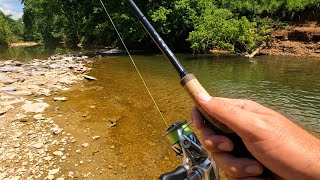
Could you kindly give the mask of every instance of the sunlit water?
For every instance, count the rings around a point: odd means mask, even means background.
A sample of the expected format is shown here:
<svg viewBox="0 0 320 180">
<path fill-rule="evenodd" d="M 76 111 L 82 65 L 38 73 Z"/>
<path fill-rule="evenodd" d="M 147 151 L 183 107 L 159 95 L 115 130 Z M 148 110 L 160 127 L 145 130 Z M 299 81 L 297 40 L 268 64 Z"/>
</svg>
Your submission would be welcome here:
<svg viewBox="0 0 320 180">
<path fill-rule="evenodd" d="M 89 110 L 92 114 L 90 121 L 74 120 L 81 128 L 89 128 L 98 134 L 107 131 L 108 142 L 116 145 L 118 151 L 122 154 L 117 161 L 125 162 L 129 167 L 119 175 L 110 178 L 137 179 L 156 179 L 161 173 L 171 170 L 178 165 L 178 160 L 174 157 L 168 141 L 165 136 L 166 127 L 170 124 L 182 119 L 190 120 L 190 113 L 193 103 L 180 85 L 178 75 L 162 55 L 133 56 L 133 57 L 153 95 L 165 119 L 163 122 L 128 57 L 124 56 L 108 57 L 94 59 L 93 68 L 90 75 L 97 77 L 97 81 L 84 83 L 84 91 L 73 91 L 65 95 L 75 98 L 69 102 L 77 111 L 87 112 L 91 103 L 100 109 Z M 320 60 L 278 57 L 261 57 L 250 60 L 236 56 L 227 56 L 203 55 L 199 56 L 185 55 L 178 55 L 178 57 L 187 70 L 195 74 L 203 85 L 212 95 L 233 98 L 242 98 L 251 99 L 280 112 L 284 114 L 316 134 L 320 134 L 320 70 Z M 107 129 L 104 118 L 115 117 L 119 119 L 117 127 Z M 107 148 L 109 143 L 103 142 Z"/>
<path fill-rule="evenodd" d="M 90 142 L 92 146 L 82 153 L 80 158 L 78 153 L 71 153 L 71 162 L 64 165 L 67 173 L 70 169 L 76 171 L 93 172 L 96 179 L 156 179 L 162 173 L 171 170 L 178 165 L 178 160 L 171 151 L 169 143 L 165 136 L 165 131 L 168 125 L 182 119 L 190 120 L 190 113 L 193 103 L 180 85 L 178 75 L 162 55 L 133 56 L 138 67 L 166 121 L 163 121 L 154 106 L 151 99 L 136 72 L 128 56 L 112 56 L 93 59 L 92 70 L 89 75 L 96 77 L 97 81 L 88 81 L 76 88 L 58 95 L 69 97 L 66 102 L 52 102 L 48 113 L 59 114 L 58 124 L 64 127 L 67 132 L 71 132 L 78 140 L 78 146 L 85 142 Z M 211 95 L 233 98 L 242 98 L 251 99 L 280 112 L 284 114 L 316 134 L 320 134 L 320 60 L 313 59 L 264 56 L 251 59 L 243 58 L 238 56 L 208 55 L 193 56 L 179 54 L 178 58 L 188 71 L 194 74 Z M 93 160 L 90 164 L 74 167 L 74 164 L 87 159 Z M 92 136 L 101 135 L 99 141 L 92 142 Z M 110 127 L 110 119 L 117 120 L 116 126 Z M 106 173 L 98 174 L 101 168 L 105 169 Z"/>
<path fill-rule="evenodd" d="M 228 56 L 202 55 L 198 56 L 186 55 L 178 55 L 179 59 L 188 71 L 194 74 L 208 91 L 211 95 L 235 98 L 242 98 L 254 100 L 273 109 L 281 112 L 312 131 L 320 134 L 320 60 L 313 59 L 264 56 L 252 59 L 243 58 L 236 56 Z M 163 57 L 162 55 L 154 56 L 133 56 L 142 74 L 151 90 L 155 89 L 153 93 L 156 97 L 156 101 L 161 104 L 161 108 L 166 108 L 166 104 L 163 99 L 172 99 L 179 104 L 185 104 L 189 99 L 180 99 L 176 95 L 185 93 L 179 85 L 179 78 L 175 71 Z M 106 76 L 111 77 L 116 81 L 119 80 L 120 86 L 131 86 L 134 82 L 134 87 L 138 88 L 141 93 L 147 94 L 138 77 L 132 82 L 130 78 L 137 77 L 137 75 L 131 63 L 127 57 L 106 57 L 96 61 L 92 74 L 102 78 Z M 174 113 L 172 113 L 176 115 L 167 117 L 171 120 L 180 117 Z M 103 81 L 96 82 L 101 86 L 109 84 Z M 178 111 L 178 108 L 171 111 Z"/>
</svg>

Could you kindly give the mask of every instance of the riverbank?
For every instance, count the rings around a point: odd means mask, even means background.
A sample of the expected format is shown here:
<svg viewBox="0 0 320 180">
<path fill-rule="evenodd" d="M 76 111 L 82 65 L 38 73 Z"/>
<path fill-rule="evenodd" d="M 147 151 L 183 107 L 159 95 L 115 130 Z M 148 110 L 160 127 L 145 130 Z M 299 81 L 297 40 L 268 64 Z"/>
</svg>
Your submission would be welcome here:
<svg viewBox="0 0 320 180">
<path fill-rule="evenodd" d="M 56 93 L 67 90 L 73 85 L 86 78 L 93 79 L 85 75 L 91 69 L 84 66 L 91 62 L 85 56 L 81 57 L 71 57 L 56 55 L 46 60 L 38 60 L 36 59 L 26 63 L 11 60 L 0 62 L 0 95 L 1 99 L 0 106 L 0 136 L 1 140 L 0 149 L 0 179 L 56 179 L 63 180 L 68 176 L 73 177 L 75 173 L 61 174 L 60 169 L 61 163 L 67 161 L 69 155 L 67 146 L 77 140 L 69 133 L 67 133 L 54 122 L 55 117 L 45 116 L 44 111 L 51 108 L 48 101 L 65 101 L 66 97 L 55 97 Z"/>
<path fill-rule="evenodd" d="M 267 45 L 265 44 L 257 49 L 255 52 L 249 55 L 244 55 L 247 57 L 253 57 L 259 55 L 281 56 L 302 57 L 310 58 L 315 59 L 320 59 L 320 26 L 315 22 L 307 22 L 302 24 L 294 25 L 290 25 L 285 29 L 281 29 L 273 31 L 270 35 L 270 41 Z M 230 52 L 223 50 L 218 50 L 214 49 L 209 51 L 209 53 L 214 54 L 229 54 Z"/>
<path fill-rule="evenodd" d="M 285 29 L 277 30 L 271 33 L 271 39 L 270 44 L 261 50 L 260 53 L 267 55 L 285 56 L 306 57 L 310 57 L 320 59 L 320 25 L 315 22 L 306 22 L 306 23 L 295 25 L 290 25 Z"/>
</svg>

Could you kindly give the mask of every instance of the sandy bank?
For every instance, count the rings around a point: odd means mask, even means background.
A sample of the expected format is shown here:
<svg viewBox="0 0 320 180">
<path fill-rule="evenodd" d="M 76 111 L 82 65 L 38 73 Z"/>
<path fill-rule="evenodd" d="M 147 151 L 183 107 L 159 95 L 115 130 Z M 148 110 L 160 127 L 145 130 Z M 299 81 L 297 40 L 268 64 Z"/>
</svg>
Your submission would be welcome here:
<svg viewBox="0 0 320 180">
<path fill-rule="evenodd" d="M 12 43 L 8 46 L 13 47 L 29 47 L 39 45 L 39 43 L 35 42 L 21 42 L 17 43 Z"/>
</svg>

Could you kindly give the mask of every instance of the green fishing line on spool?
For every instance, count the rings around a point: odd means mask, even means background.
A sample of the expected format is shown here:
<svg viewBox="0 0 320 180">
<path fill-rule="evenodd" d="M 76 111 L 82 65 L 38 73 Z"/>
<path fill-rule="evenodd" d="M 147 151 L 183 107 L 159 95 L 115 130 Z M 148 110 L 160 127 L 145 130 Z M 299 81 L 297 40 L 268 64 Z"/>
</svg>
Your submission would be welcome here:
<svg viewBox="0 0 320 180">
<path fill-rule="evenodd" d="M 187 137 L 188 136 L 193 133 L 189 128 L 187 125 L 187 121 L 180 121 L 176 123 L 175 123 L 168 128 L 167 131 L 167 136 L 171 144 L 173 145 L 179 142 L 180 141 L 179 136 L 178 130 L 180 129 L 184 129 L 184 133 Z"/>
</svg>

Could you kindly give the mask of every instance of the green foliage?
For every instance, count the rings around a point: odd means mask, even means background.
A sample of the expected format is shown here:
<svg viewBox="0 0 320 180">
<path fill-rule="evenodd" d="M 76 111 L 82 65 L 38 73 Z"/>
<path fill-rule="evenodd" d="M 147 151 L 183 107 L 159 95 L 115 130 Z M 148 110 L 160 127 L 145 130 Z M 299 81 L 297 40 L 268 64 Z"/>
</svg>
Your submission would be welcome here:
<svg viewBox="0 0 320 180">
<path fill-rule="evenodd" d="M 22 40 L 23 28 L 22 21 L 21 19 L 16 21 L 17 20 L 13 20 L 10 15 L 6 15 L 2 12 L 0 10 L 0 46 L 7 46 L 12 42 L 16 42 Z"/>
<path fill-rule="evenodd" d="M 8 46 L 8 45 L 10 41 L 11 32 L 7 21 L 4 14 L 0 11 L 0 46 Z"/>
<path fill-rule="evenodd" d="M 141 9 L 170 47 L 180 50 L 184 50 L 190 47 L 198 52 L 214 48 L 230 50 L 232 52 L 250 52 L 269 40 L 269 35 L 272 28 L 277 28 L 283 26 L 282 21 L 286 21 L 292 18 L 308 8 L 315 7 L 319 9 L 320 0 L 261 0 L 257 1 L 251 0 L 170 0 L 140 0 L 136 2 Z M 109 46 L 117 46 L 122 47 L 121 43 L 99 0 L 22 0 L 25 6 L 23 19 L 25 28 L 24 33 L 25 40 L 40 40 L 46 43 L 57 42 L 63 42 L 70 46 L 74 46 L 80 43 L 86 46 L 94 46 L 98 45 Z M 143 29 L 125 0 L 104 0 L 107 9 L 122 37 L 126 44 L 134 48 L 140 45 L 149 48 L 151 43 L 151 40 Z"/>
</svg>

